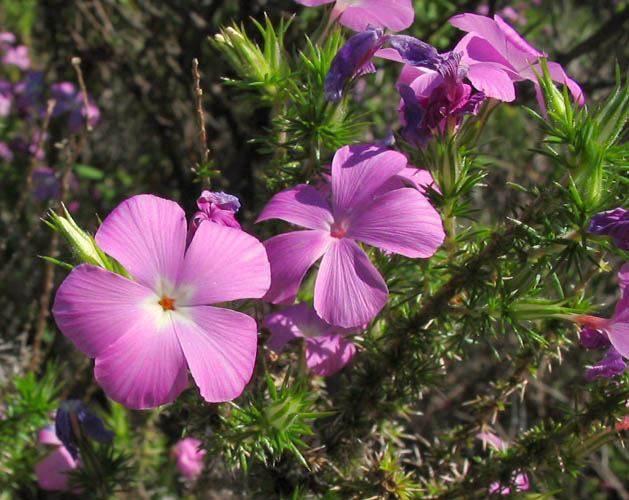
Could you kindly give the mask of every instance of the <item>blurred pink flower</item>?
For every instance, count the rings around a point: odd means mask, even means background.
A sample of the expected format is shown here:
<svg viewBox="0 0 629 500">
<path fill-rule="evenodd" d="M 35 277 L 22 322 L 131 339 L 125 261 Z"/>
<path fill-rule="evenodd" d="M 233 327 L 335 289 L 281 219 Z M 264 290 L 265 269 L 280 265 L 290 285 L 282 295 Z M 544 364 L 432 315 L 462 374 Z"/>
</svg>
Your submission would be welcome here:
<svg viewBox="0 0 629 500">
<path fill-rule="evenodd" d="M 16 66 L 22 70 L 26 70 L 30 68 L 31 63 L 30 59 L 28 55 L 28 48 L 24 45 L 20 45 L 16 47 L 8 47 L 2 59 L 1 63 Z"/>
<path fill-rule="evenodd" d="M 41 461 L 36 464 L 35 471 L 39 486 L 45 490 L 66 490 L 68 487 L 68 475 L 65 473 L 80 466 L 80 460 L 75 460 L 56 435 L 54 430 L 51 426 L 43 429 L 39 432 L 38 439 L 40 443 L 57 446 L 57 449 Z"/>
<path fill-rule="evenodd" d="M 190 480 L 195 480 L 201 475 L 204 465 L 203 459 L 206 454 L 206 450 L 199 449 L 202 443 L 198 439 L 192 438 L 184 438 L 177 443 L 173 448 L 173 453 L 176 458 L 177 466 L 178 471 L 186 478 Z"/>
<path fill-rule="evenodd" d="M 270 280 L 269 264 L 264 247 L 257 239 L 243 231 L 217 224 L 200 224 L 190 244 L 186 245 L 187 225 L 183 209 L 175 202 L 150 195 L 137 195 L 123 202 L 101 224 L 95 236 L 97 245 L 126 269 L 131 279 L 89 264 L 82 264 L 73 269 L 58 290 L 53 308 L 53 315 L 60 329 L 84 354 L 95 358 L 95 378 L 110 398 L 132 409 L 152 408 L 173 401 L 188 385 L 188 369 L 199 387 L 202 397 L 209 402 L 224 402 L 239 396 L 251 377 L 257 353 L 257 326 L 254 319 L 242 313 L 208 305 L 244 298 L 260 298 L 267 292 Z"/>
<path fill-rule="evenodd" d="M 501 439 L 493 433 L 478 433 L 475 438 L 482 440 L 484 444 L 488 445 L 498 451 L 506 451 L 509 446 L 508 442 Z M 529 480 L 527 475 L 518 471 L 512 477 L 512 482 L 515 487 L 515 491 L 525 491 L 529 489 Z M 502 485 L 500 482 L 495 482 L 490 485 L 489 490 L 489 494 L 496 494 L 507 495 L 511 493 L 511 487 Z"/>
<path fill-rule="evenodd" d="M 336 0 L 331 15 L 331 22 L 339 18 L 341 24 L 357 32 L 364 31 L 368 26 L 389 28 L 393 31 L 400 31 L 406 29 L 414 22 L 414 10 L 412 0 Z M 333 2 L 334 0 L 295 0 L 296 2 L 309 7 L 317 6 Z"/>
</svg>

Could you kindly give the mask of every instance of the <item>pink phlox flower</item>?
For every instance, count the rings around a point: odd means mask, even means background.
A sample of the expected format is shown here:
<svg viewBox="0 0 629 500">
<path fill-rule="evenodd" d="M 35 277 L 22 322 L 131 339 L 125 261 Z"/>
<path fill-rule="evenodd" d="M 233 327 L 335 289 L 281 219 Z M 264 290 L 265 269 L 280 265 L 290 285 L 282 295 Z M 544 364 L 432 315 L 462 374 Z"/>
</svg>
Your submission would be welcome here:
<svg viewBox="0 0 629 500">
<path fill-rule="evenodd" d="M 177 469 L 186 479 L 194 481 L 200 476 L 204 468 L 204 458 L 206 454 L 206 450 L 200 448 L 202 443 L 198 439 L 187 437 L 177 442 L 172 451 L 176 459 Z"/>
<path fill-rule="evenodd" d="M 242 227 L 235 218 L 235 214 L 240 208 L 240 203 L 237 197 L 223 192 L 212 192 L 205 189 L 197 200 L 197 204 L 199 211 L 195 213 L 191 221 L 189 233 L 190 238 L 198 226 L 203 221 L 209 221 L 238 229 Z"/>
<path fill-rule="evenodd" d="M 59 491 L 68 489 L 68 479 L 67 472 L 77 468 L 81 465 L 80 460 L 73 458 L 70 452 L 66 449 L 58 438 L 52 426 L 48 426 L 40 431 L 38 437 L 38 442 L 49 445 L 56 446 L 56 450 L 35 465 L 35 471 L 39 486 L 45 490 Z"/>
<path fill-rule="evenodd" d="M 429 140 L 435 135 L 442 135 L 451 127 L 458 127 L 464 115 L 469 114 L 475 115 L 486 98 L 485 94 L 481 92 L 472 93 L 470 85 L 463 83 L 463 79 L 466 75 L 468 68 L 460 64 L 461 53 L 448 53 L 438 68 L 436 72 L 424 72 L 415 79 L 409 86 L 402 83 L 397 84 L 401 95 L 400 116 L 403 125 L 402 134 L 408 142 L 418 147 L 425 148 Z"/>
<path fill-rule="evenodd" d="M 449 22 L 461 30 L 468 32 L 455 47 L 453 51 L 463 53 L 461 63 L 469 67 L 468 78 L 474 87 L 483 92 L 489 97 L 508 102 L 515 100 L 515 88 L 513 82 L 525 80 L 531 80 L 539 87 L 535 72 L 542 73 L 538 60 L 547 55 L 533 47 L 511 26 L 498 15 L 493 18 L 470 13 L 453 16 Z M 548 69 L 553 80 L 567 85 L 577 103 L 581 104 L 585 102 L 584 95 L 578 83 L 568 77 L 561 65 L 555 62 L 548 62 Z"/>
<path fill-rule="evenodd" d="M 269 202 L 257 222 L 277 218 L 304 227 L 305 231 L 295 231 L 275 236 L 265 242 L 271 265 L 271 287 L 263 299 L 276 304 L 288 305 L 294 302 L 300 284 L 308 269 L 322 257 L 314 287 L 314 307 L 318 315 L 329 324 L 349 328 L 366 324 L 376 316 L 388 300 L 388 290 L 384 280 L 357 243 L 357 241 L 412 258 L 424 258 L 432 256 L 443 242 L 445 235 L 439 214 L 424 196 L 413 188 L 403 187 L 380 194 L 376 193 L 383 184 L 407 167 L 407 158 L 402 154 L 373 144 L 343 147 L 336 152 L 332 161 L 329 202 L 315 187 L 303 184 L 276 194 Z"/>
<path fill-rule="evenodd" d="M 330 23 L 338 19 L 341 24 L 357 32 L 365 30 L 369 25 L 388 28 L 393 31 L 400 31 L 409 27 L 413 22 L 415 13 L 412 0 L 336 0 L 330 18 Z M 296 0 L 297 3 L 310 7 L 331 3 L 335 0 Z"/>
<path fill-rule="evenodd" d="M 488 445 L 498 451 L 505 452 L 508 448 L 510 444 L 506 441 L 501 439 L 493 433 L 488 432 L 476 434 L 476 438 L 482 440 L 484 445 Z M 518 471 L 512 476 L 512 485 L 515 486 L 515 491 L 525 491 L 529 489 L 529 480 L 527 475 Z M 489 490 L 489 494 L 496 494 L 507 495 L 511 493 L 511 487 L 505 486 L 499 482 L 495 482 L 490 485 Z"/>
<path fill-rule="evenodd" d="M 12 158 L 13 155 L 11 150 L 9 146 L 4 142 L 0 141 L 0 159 L 6 162 L 10 162 Z"/>
<path fill-rule="evenodd" d="M 345 335 L 359 331 L 361 328 L 346 329 L 330 325 L 321 319 L 311 307 L 303 302 L 283 309 L 279 312 L 267 315 L 264 319 L 264 325 L 272 332 L 266 344 L 272 350 L 279 353 L 288 342 L 296 338 L 305 338 L 306 364 L 311 371 L 320 376 L 329 376 L 336 373 L 349 363 L 356 353 L 356 348 L 352 342 L 344 338 Z"/>
<path fill-rule="evenodd" d="M 1 60 L 2 64 L 12 65 L 16 66 L 22 70 L 26 70 L 30 68 L 31 63 L 30 59 L 28 55 L 28 48 L 24 45 L 19 45 L 15 47 L 8 47 L 5 52 Z"/>
<path fill-rule="evenodd" d="M 260 298 L 266 293 L 270 283 L 269 264 L 264 247 L 257 239 L 243 231 L 217 224 L 200 224 L 191 242 L 186 246 L 187 225 L 183 209 L 175 202 L 150 195 L 137 195 L 123 202 L 101 224 L 95 236 L 96 244 L 124 267 L 132 279 L 89 264 L 82 264 L 73 269 L 58 290 L 52 312 L 60 330 L 87 356 L 95 358 L 95 378 L 109 397 L 129 408 L 138 409 L 152 408 L 173 401 L 188 385 L 188 369 L 199 388 L 202 397 L 209 402 L 229 401 L 240 395 L 251 377 L 257 353 L 257 326 L 254 319 L 242 313 L 210 305 L 245 298 Z"/>
</svg>

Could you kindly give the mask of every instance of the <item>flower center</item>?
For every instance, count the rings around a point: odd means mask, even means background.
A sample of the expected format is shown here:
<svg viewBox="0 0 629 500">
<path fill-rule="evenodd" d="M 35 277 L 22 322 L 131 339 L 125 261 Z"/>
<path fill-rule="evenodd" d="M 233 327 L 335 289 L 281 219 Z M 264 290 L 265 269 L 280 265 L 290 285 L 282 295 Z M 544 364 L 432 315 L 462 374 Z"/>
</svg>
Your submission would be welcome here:
<svg viewBox="0 0 629 500">
<path fill-rule="evenodd" d="M 332 237 L 340 239 L 344 237 L 347 232 L 347 229 L 346 229 L 339 224 L 335 223 L 333 223 L 330 229 L 330 233 Z"/>
<path fill-rule="evenodd" d="M 175 309 L 174 304 L 175 300 L 164 296 L 163 296 L 159 302 L 157 303 L 162 307 L 164 311 L 173 310 Z"/>
</svg>

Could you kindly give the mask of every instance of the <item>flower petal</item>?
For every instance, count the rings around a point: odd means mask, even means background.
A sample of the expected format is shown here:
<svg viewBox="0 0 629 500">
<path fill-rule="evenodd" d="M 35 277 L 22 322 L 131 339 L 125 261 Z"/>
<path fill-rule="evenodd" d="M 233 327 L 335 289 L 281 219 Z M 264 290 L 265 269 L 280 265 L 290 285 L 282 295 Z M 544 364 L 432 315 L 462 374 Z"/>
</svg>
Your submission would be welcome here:
<svg viewBox="0 0 629 500">
<path fill-rule="evenodd" d="M 294 0 L 298 3 L 302 5 L 310 7 L 322 5 L 328 3 L 335 1 L 336 0 Z"/>
<path fill-rule="evenodd" d="M 629 296 L 625 295 L 616 304 L 614 316 L 608 329 L 608 337 L 613 347 L 625 358 L 629 358 Z"/>
<path fill-rule="evenodd" d="M 182 265 L 186 239 L 187 225 L 183 209 L 175 202 L 151 195 L 137 195 L 123 202 L 115 208 L 103 222 L 95 235 L 96 244 L 108 254 L 118 260 L 135 280 L 154 290 L 158 290 L 164 279 L 171 285 L 176 283 Z"/>
<path fill-rule="evenodd" d="M 360 31 L 367 29 L 369 25 L 382 27 L 386 27 L 393 31 L 400 31 L 406 29 L 413 23 L 414 17 L 414 9 L 412 4 L 412 0 L 388 0 L 384 2 L 381 0 L 362 0 L 359 2 L 338 1 L 335 10 L 343 10 L 340 20 L 341 24 L 348 27 L 353 30 Z M 356 4 L 355 6 L 343 7 L 347 2 L 349 5 Z"/>
<path fill-rule="evenodd" d="M 514 84 L 508 73 L 495 63 L 488 62 L 486 63 L 477 63 L 470 66 L 467 77 L 474 87 L 489 97 L 505 102 L 512 102 L 516 97 Z"/>
<path fill-rule="evenodd" d="M 279 353 L 284 345 L 294 338 L 303 337 L 312 337 L 320 335 L 328 329 L 329 325 L 319 318 L 314 310 L 304 302 L 287 307 L 275 313 L 268 315 L 264 318 L 264 325 L 272 332 L 266 344 L 271 349 Z"/>
<path fill-rule="evenodd" d="M 344 338 L 340 335 L 326 335 L 318 337 L 306 339 L 306 363 L 309 369 L 320 376 L 329 376 L 336 373 L 349 363 L 356 353 L 356 348 L 352 342 Z"/>
<path fill-rule="evenodd" d="M 201 395 L 207 402 L 222 402 L 232 400 L 239 396 L 250 379 L 254 368 L 257 350 L 257 325 L 254 319 L 240 312 L 207 306 L 187 307 L 192 322 L 176 322 L 175 329 L 191 373 L 200 390 Z"/>
<path fill-rule="evenodd" d="M 333 325 L 345 327 L 352 327 L 362 325 L 372 320 L 384 306 L 388 299 L 388 290 L 383 278 L 371 263 L 362 249 L 352 239 L 344 238 L 331 241 L 321 263 L 315 284 L 314 297 L 314 307 L 321 318 Z"/>
<path fill-rule="evenodd" d="M 212 223 L 202 223 L 198 228 L 186 252 L 177 290 L 184 294 L 188 288 L 191 295 L 183 300 L 182 305 L 202 305 L 246 298 L 261 298 L 267 291 L 270 284 L 270 271 L 269 262 L 263 244 L 253 236 L 241 230 Z"/>
<path fill-rule="evenodd" d="M 85 354 L 90 357 L 97 357 L 109 346 L 115 342 L 141 319 L 141 305 L 149 298 L 155 295 L 152 291 L 142 285 L 109 271 L 87 264 L 83 264 L 74 268 L 58 289 L 52 311 L 55 320 L 60 330 Z"/>
<path fill-rule="evenodd" d="M 137 323 L 114 344 L 96 358 L 94 371 L 96 380 L 110 398 L 131 409 L 144 409 L 153 408 L 173 401 L 188 385 L 187 364 L 173 326 L 173 322 L 191 322 L 182 317 L 182 313 L 171 311 L 162 311 L 163 316 L 161 322 L 156 319 Z"/>
<path fill-rule="evenodd" d="M 329 204 L 325 199 L 314 187 L 305 184 L 301 184 L 290 189 L 277 193 L 269 202 L 265 207 L 256 222 L 260 222 L 266 220 L 276 218 L 310 229 L 314 229 L 329 230 L 330 226 L 333 221 L 332 213 Z"/>
<path fill-rule="evenodd" d="M 271 285 L 263 300 L 276 304 L 288 305 L 294 301 L 301 282 L 308 269 L 323 255 L 331 239 L 329 233 L 316 230 L 309 230 L 305 231 L 296 231 L 278 235 L 271 238 L 264 243 L 270 263 L 271 271 Z"/>
<path fill-rule="evenodd" d="M 356 239 L 376 247 L 413 258 L 424 258 L 432 256 L 443 242 L 445 238 L 445 234 L 440 216 L 428 199 L 413 188 L 403 188 L 390 191 L 377 198 L 351 221 L 346 237 Z"/>
<path fill-rule="evenodd" d="M 359 208 L 361 204 L 371 199 L 373 193 L 388 179 L 404 169 L 407 164 L 407 159 L 403 154 L 374 144 L 356 145 L 344 146 L 335 153 L 332 164 L 332 190 L 334 215 L 341 218 Z"/>
<path fill-rule="evenodd" d="M 68 485 L 68 479 L 67 472 L 77 467 L 77 463 L 63 446 L 60 447 L 44 459 L 36 464 L 35 471 L 39 485 L 42 489 L 54 491 L 67 489 Z"/>
</svg>

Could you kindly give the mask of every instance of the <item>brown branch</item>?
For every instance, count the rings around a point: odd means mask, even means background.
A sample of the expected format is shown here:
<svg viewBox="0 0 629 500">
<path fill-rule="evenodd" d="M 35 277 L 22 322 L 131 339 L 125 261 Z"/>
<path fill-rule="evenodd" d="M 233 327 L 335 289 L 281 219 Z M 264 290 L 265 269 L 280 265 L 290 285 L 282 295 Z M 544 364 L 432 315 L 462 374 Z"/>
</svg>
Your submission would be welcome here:
<svg viewBox="0 0 629 500">
<path fill-rule="evenodd" d="M 209 154 L 210 152 L 207 146 L 207 141 L 202 102 L 203 91 L 200 85 L 200 76 L 198 68 L 199 63 L 197 58 L 194 58 L 192 62 L 192 71 L 194 79 L 194 88 L 196 104 L 196 109 L 197 121 L 199 129 L 199 140 L 200 144 L 201 160 L 204 164 L 208 162 Z"/>
</svg>

